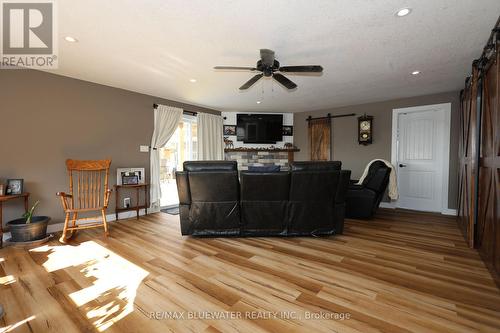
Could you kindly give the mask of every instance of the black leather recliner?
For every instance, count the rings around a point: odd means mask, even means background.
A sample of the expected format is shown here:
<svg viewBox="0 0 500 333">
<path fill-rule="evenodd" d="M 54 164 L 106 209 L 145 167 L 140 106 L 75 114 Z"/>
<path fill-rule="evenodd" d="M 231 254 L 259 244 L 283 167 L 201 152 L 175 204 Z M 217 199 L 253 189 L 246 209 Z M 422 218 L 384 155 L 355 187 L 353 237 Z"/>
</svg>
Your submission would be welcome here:
<svg viewBox="0 0 500 333">
<path fill-rule="evenodd" d="M 385 163 L 381 161 L 375 161 L 370 165 L 368 173 L 361 185 L 356 185 L 357 181 L 351 181 L 346 196 L 346 216 L 349 218 L 360 218 L 364 219 L 368 218 L 372 218 L 379 206 L 388 185 L 391 169 L 385 165 Z"/>
<path fill-rule="evenodd" d="M 286 236 L 287 227 L 288 207 L 290 188 L 290 172 L 264 173 L 256 173 L 243 171 L 240 173 L 241 191 L 241 200 L 242 224 L 241 231 L 243 236 L 263 236 L 267 235 L 282 236 Z"/>
<path fill-rule="evenodd" d="M 344 216 L 343 211 L 337 211 L 343 209 L 342 205 L 336 206 L 337 194 L 342 197 L 346 190 L 345 184 L 341 190 L 339 185 L 349 183 L 350 171 L 347 170 L 341 171 L 341 162 L 335 161 L 333 162 L 296 162 L 291 164 L 291 175 L 289 219 L 289 225 L 288 234 L 293 235 L 302 235 L 306 234 L 319 235 L 333 234 L 334 232 L 340 234 L 343 230 Z"/>
<path fill-rule="evenodd" d="M 236 162 L 216 161 L 184 162 L 184 171 L 176 173 L 180 204 L 181 233 L 185 235 L 206 236 L 268 236 L 327 235 L 342 233 L 344 220 L 345 204 L 344 200 L 350 176 L 350 170 L 340 170 L 341 162 L 299 162 L 291 165 L 291 172 L 263 173 L 240 172 L 240 183 L 238 183 Z"/>
<path fill-rule="evenodd" d="M 175 173 L 178 187 L 181 230 L 182 235 L 189 234 L 202 236 L 231 235 L 239 235 L 240 225 L 239 186 L 236 161 L 192 161 L 183 163 L 184 171 Z"/>
</svg>

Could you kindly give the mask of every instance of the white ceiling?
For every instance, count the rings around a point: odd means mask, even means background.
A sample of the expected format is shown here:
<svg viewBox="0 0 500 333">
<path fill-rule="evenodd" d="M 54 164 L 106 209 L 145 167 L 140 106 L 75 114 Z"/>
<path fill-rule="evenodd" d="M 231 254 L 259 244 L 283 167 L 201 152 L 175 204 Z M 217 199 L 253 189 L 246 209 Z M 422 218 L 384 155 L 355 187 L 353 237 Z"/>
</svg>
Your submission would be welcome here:
<svg viewBox="0 0 500 333">
<path fill-rule="evenodd" d="M 454 90 L 462 87 L 465 76 L 469 73 L 472 60 L 478 57 L 500 12 L 500 1 L 496 0 L 301 0 L 142 0 L 59 0 L 59 65 L 58 74 L 225 111 L 270 111 L 297 112 Z M 325 68 L 322 77 L 287 76 L 299 85 L 297 90 L 289 92 L 272 80 L 264 79 L 247 91 L 241 92 L 237 89 L 254 74 L 243 72 L 217 72 L 211 68 L 216 65 L 253 66 L 258 59 L 260 47 L 273 49 L 282 65 L 320 64 Z M 412 14 L 399 19 L 393 14 L 402 7 L 412 7 Z M 79 43 L 66 43 L 63 36 L 74 36 Z M 409 75 L 414 70 L 421 70 L 421 76 Z M 192 78 L 198 79 L 196 84 L 188 81 Z"/>
</svg>

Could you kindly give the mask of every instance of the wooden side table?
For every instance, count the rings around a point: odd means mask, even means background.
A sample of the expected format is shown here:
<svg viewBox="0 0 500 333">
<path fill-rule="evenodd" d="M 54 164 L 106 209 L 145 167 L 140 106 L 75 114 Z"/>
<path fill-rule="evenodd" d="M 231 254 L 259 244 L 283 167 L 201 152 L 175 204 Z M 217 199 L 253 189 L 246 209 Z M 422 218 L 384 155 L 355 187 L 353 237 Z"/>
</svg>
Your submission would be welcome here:
<svg viewBox="0 0 500 333">
<path fill-rule="evenodd" d="M 116 191 L 115 196 L 115 212 L 116 220 L 118 220 L 118 213 L 126 211 L 131 211 L 135 210 L 137 215 L 137 219 L 139 219 L 139 215 L 140 209 L 145 209 L 145 213 L 147 216 L 147 211 L 149 204 L 149 193 L 148 189 L 150 184 L 138 184 L 136 185 L 114 185 L 115 191 Z M 126 208 L 120 208 L 119 205 L 120 197 L 119 195 L 120 189 L 136 189 L 136 205 Z M 140 206 L 140 191 L 142 188 L 144 191 L 144 204 Z"/>
<path fill-rule="evenodd" d="M 3 209 L 2 207 L 3 203 L 11 200 L 24 198 L 25 211 L 27 212 L 29 208 L 28 205 L 29 195 L 31 194 L 27 193 L 21 193 L 23 194 L 13 195 L 8 195 L 0 196 L 0 248 L 4 247 L 3 246 L 3 218 L 2 220 Z"/>
</svg>

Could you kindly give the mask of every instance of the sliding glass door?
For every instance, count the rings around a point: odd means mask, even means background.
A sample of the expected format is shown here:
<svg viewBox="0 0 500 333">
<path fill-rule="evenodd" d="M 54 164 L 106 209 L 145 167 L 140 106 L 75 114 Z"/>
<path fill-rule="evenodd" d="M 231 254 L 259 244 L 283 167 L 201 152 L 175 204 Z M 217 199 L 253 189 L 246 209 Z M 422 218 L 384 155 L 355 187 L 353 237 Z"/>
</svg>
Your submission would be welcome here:
<svg viewBox="0 0 500 333">
<path fill-rule="evenodd" d="M 182 165 L 184 161 L 197 160 L 197 118 L 194 116 L 184 115 L 183 118 L 174 134 L 166 145 L 160 151 L 160 174 L 161 198 L 160 200 L 162 208 L 175 206 L 179 204 L 175 176 L 175 171 L 182 171 Z"/>
</svg>

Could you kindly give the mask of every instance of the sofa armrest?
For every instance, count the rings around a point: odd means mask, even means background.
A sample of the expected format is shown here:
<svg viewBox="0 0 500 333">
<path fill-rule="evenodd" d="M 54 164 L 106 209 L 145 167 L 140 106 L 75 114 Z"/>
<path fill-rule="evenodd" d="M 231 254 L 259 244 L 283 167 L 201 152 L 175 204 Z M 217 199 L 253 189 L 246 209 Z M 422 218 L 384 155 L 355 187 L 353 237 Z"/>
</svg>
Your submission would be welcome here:
<svg viewBox="0 0 500 333">
<path fill-rule="evenodd" d="M 366 188 L 362 185 L 358 185 L 353 183 L 350 183 L 348 189 L 351 190 L 362 190 Z"/>
<path fill-rule="evenodd" d="M 176 180 L 179 199 L 179 203 L 182 205 L 190 205 L 191 203 L 190 187 L 189 186 L 188 173 L 184 171 L 177 171 L 176 174 Z"/>
<path fill-rule="evenodd" d="M 349 186 L 350 177 L 351 171 L 349 170 L 341 170 L 339 173 L 339 179 L 337 191 L 335 198 L 335 203 L 345 203 L 345 196 L 348 190 Z"/>
<path fill-rule="evenodd" d="M 347 197 L 350 198 L 361 197 L 374 198 L 377 196 L 377 192 L 371 189 L 365 187 L 361 185 L 350 185 L 347 193 Z"/>
</svg>

